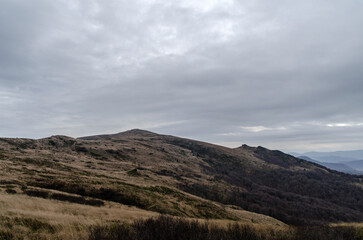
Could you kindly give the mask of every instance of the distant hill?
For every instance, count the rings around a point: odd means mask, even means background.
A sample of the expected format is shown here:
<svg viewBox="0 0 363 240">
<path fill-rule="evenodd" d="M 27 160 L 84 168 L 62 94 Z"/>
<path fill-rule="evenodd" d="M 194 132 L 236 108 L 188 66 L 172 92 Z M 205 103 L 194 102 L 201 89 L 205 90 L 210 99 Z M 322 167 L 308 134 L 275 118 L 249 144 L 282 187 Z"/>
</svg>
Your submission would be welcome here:
<svg viewBox="0 0 363 240">
<path fill-rule="evenodd" d="M 355 150 L 351 151 L 345 151 L 325 152 L 307 152 L 299 155 L 307 156 L 313 159 L 315 159 L 319 161 L 328 162 L 341 162 L 357 160 L 362 160 L 363 158 L 363 150 Z"/>
<path fill-rule="evenodd" d="M 349 221 L 363 221 L 363 178 L 331 170 L 321 165 L 297 158 L 276 150 L 270 150 L 260 146 L 254 147 L 244 145 L 233 149 L 208 143 L 135 129 L 117 134 L 90 136 L 76 139 L 64 136 L 55 136 L 37 140 L 4 138 L 0 139 L 0 183 L 5 187 L 10 184 L 17 193 L 48 198 L 60 198 L 70 201 L 79 201 L 85 204 L 102 204 L 102 202 L 112 202 L 124 204 L 150 211 L 179 216 L 238 220 L 244 218 L 246 209 L 251 217 L 255 213 L 269 215 L 271 223 L 275 219 L 291 224 L 310 224 Z M 266 215 L 255 219 L 269 219 Z"/>
<path fill-rule="evenodd" d="M 355 160 L 353 161 L 346 162 L 344 163 L 350 167 L 363 172 L 363 160 Z"/>
<path fill-rule="evenodd" d="M 297 158 L 303 159 L 308 161 L 313 162 L 328 168 L 332 170 L 334 170 L 346 173 L 353 174 L 363 174 L 363 172 L 359 171 L 359 169 L 354 167 L 352 167 L 346 163 L 337 163 L 321 162 L 310 158 L 306 156 L 300 156 Z M 356 164 L 359 165 L 359 163 Z"/>
<path fill-rule="evenodd" d="M 289 153 L 292 155 L 309 161 L 316 162 L 331 169 L 343 172 L 355 174 L 363 174 L 363 150 L 356 150 L 354 151 L 347 151 L 325 152 L 309 152 L 301 154 L 297 153 Z"/>
</svg>

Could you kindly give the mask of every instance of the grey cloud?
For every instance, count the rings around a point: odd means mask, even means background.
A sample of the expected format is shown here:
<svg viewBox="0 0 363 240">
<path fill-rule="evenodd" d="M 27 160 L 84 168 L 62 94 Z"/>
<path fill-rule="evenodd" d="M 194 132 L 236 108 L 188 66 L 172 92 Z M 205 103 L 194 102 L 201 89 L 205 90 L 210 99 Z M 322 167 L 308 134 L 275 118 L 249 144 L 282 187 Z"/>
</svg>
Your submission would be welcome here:
<svg viewBox="0 0 363 240">
<path fill-rule="evenodd" d="M 267 146 L 280 149 L 305 150 L 324 148 L 360 148 L 363 143 L 359 138 L 363 130 L 361 126 L 340 127 L 326 127 L 326 123 L 363 122 L 363 112 L 360 106 L 363 101 L 362 88 L 363 32 L 361 28 L 363 21 L 360 11 L 363 4 L 357 1 L 251 1 L 247 2 L 227 0 L 221 1 L 128 1 L 39 1 L 30 2 L 16 1 L 1 1 L 0 6 L 0 132 L 2 136 L 25 137 L 43 137 L 54 134 L 77 136 L 126 130 L 135 127 L 235 146 L 243 143 Z M 268 130 L 257 132 L 249 132 L 240 128 L 261 126 Z M 312 122 L 323 123 L 316 126 Z"/>
</svg>

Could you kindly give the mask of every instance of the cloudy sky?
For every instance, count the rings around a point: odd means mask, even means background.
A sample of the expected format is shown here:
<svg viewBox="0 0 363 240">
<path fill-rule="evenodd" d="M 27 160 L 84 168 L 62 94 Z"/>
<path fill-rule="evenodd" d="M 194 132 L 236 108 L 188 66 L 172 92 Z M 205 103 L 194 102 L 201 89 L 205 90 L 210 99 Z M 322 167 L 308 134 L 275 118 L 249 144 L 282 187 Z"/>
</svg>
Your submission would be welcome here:
<svg viewBox="0 0 363 240">
<path fill-rule="evenodd" d="M 243 143 L 293 151 L 363 149 L 363 1 L 349 0 L 308 0 L 302 1 L 280 0 L 252 0 L 248 1 L 232 0 L 180 0 L 176 1 L 158 0 L 110 0 L 106 1 L 44 0 L 0 0 L 0 135 L 5 137 L 21 137 L 38 138 L 59 134 L 75 137 L 103 133 L 114 133 L 134 128 L 141 128 L 161 133 L 187 137 L 234 147 Z"/>
</svg>

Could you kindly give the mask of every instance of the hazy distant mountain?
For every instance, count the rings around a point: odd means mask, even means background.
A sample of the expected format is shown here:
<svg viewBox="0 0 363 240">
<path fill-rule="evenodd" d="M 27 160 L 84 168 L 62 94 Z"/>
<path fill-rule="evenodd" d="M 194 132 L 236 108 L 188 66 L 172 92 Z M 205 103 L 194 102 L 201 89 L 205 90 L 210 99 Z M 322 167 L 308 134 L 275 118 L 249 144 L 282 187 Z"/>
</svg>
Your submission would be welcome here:
<svg viewBox="0 0 363 240">
<path fill-rule="evenodd" d="M 354 174 L 363 174 L 363 150 L 355 150 L 353 151 L 346 151 L 324 152 L 308 152 L 300 154 L 298 153 L 292 152 L 288 153 L 294 156 L 313 162 L 315 162 L 330 169 L 344 172 Z"/>
<path fill-rule="evenodd" d="M 325 152 L 308 152 L 300 154 L 300 155 L 307 156 L 313 159 L 324 162 L 341 162 L 358 160 L 362 160 L 363 158 L 363 150 L 356 150 L 352 151 L 345 151 Z M 294 152 L 294 156 L 296 156 L 295 154 Z"/>
<path fill-rule="evenodd" d="M 308 161 L 313 162 L 328 168 L 332 170 L 334 170 L 346 173 L 353 174 L 363 174 L 363 172 L 358 169 L 359 168 L 352 167 L 346 164 L 342 163 L 337 163 L 321 162 L 313 159 L 306 156 L 300 156 L 297 158 L 303 159 Z M 357 165 L 362 164 L 363 164 L 363 160 L 362 162 L 357 163 Z"/>
<path fill-rule="evenodd" d="M 346 165 L 355 169 L 360 170 L 358 171 L 363 171 L 363 160 L 354 160 L 356 161 L 345 162 Z"/>
<path fill-rule="evenodd" d="M 304 160 L 316 163 L 321 165 L 321 162 L 318 161 L 311 158 L 307 156 L 301 156 L 297 155 L 296 157 L 297 157 Z"/>
</svg>

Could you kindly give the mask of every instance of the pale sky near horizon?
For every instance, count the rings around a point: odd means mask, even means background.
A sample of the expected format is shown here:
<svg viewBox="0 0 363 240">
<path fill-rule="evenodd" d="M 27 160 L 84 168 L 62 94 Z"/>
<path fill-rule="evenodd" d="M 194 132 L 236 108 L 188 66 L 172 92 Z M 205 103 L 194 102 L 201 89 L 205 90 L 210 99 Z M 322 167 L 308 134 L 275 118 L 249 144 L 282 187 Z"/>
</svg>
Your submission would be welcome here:
<svg viewBox="0 0 363 240">
<path fill-rule="evenodd" d="M 74 137 L 106 133 L 115 133 L 135 128 L 211 142 L 233 147 L 245 144 L 289 151 L 326 151 L 363 149 L 363 13 L 363 1 L 314 0 L 298 1 L 278 0 L 274 1 L 192 0 L 169 1 L 163 0 L 106 1 L 44 0 L 25 1 L 21 0 L 1 0 L 0 5 L 0 136 L 38 138 L 59 134 Z"/>
</svg>

